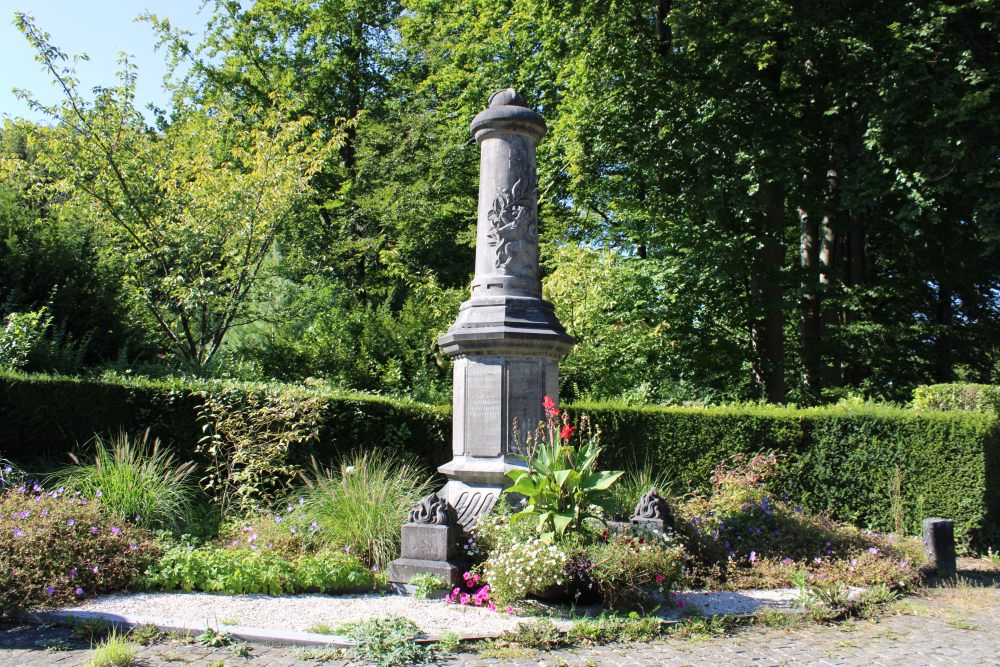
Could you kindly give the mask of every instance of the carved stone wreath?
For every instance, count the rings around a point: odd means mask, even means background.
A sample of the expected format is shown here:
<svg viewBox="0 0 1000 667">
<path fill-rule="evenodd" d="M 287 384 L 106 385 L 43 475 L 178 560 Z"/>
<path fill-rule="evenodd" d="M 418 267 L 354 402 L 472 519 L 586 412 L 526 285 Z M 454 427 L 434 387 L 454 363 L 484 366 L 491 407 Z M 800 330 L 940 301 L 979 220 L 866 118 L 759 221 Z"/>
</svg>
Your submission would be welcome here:
<svg viewBox="0 0 1000 667">
<path fill-rule="evenodd" d="M 440 525 L 452 525 L 455 521 L 455 511 L 444 498 L 432 493 L 420 500 L 409 512 L 408 519 L 409 523 Z"/>
<path fill-rule="evenodd" d="M 497 273 L 508 275 L 523 273 L 534 268 L 538 239 L 536 215 L 537 184 L 534 179 L 524 182 L 519 178 L 508 191 L 504 188 L 500 189 L 491 209 L 487 214 L 490 226 L 488 233 L 488 245 L 494 249 Z"/>
</svg>

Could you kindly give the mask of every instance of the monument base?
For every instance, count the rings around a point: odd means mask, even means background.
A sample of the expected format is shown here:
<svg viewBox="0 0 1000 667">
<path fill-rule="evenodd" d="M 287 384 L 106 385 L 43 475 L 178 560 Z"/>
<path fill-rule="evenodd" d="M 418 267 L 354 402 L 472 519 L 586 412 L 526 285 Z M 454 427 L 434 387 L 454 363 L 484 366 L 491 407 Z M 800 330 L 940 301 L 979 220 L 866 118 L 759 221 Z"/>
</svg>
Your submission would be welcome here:
<svg viewBox="0 0 1000 667">
<path fill-rule="evenodd" d="M 437 576 L 450 588 L 462 585 L 463 564 L 457 561 L 445 561 L 407 558 L 399 558 L 390 563 L 388 573 L 390 582 L 397 585 L 409 584 L 413 576 L 420 574 L 429 574 Z"/>
</svg>

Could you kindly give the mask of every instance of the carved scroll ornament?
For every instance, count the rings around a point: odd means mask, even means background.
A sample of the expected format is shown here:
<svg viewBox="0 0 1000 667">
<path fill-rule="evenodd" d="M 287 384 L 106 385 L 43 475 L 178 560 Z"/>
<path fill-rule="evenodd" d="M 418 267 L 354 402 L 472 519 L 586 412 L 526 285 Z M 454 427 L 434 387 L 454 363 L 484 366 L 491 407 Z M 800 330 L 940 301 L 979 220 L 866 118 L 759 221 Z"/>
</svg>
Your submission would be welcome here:
<svg viewBox="0 0 1000 667">
<path fill-rule="evenodd" d="M 659 495 L 656 488 L 652 487 L 641 498 L 634 511 L 633 520 L 661 520 L 669 522 L 671 518 L 666 501 Z"/>
<path fill-rule="evenodd" d="M 538 236 L 536 214 L 537 192 L 537 184 L 533 179 L 525 183 L 520 179 L 515 182 L 510 190 L 500 189 L 487 216 L 491 227 L 488 232 L 489 246 L 494 249 L 497 273 L 509 275 L 518 275 L 535 269 L 538 244 Z"/>
</svg>

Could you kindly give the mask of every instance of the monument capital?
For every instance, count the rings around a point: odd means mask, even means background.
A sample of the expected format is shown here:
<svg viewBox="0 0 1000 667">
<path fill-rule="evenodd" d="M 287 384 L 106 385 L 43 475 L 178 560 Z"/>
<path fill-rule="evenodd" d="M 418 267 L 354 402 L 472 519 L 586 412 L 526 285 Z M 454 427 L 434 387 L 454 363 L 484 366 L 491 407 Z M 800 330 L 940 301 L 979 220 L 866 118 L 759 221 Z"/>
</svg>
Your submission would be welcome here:
<svg viewBox="0 0 1000 667">
<path fill-rule="evenodd" d="M 484 140 L 500 134 L 515 134 L 527 137 L 536 143 L 540 140 L 547 130 L 545 122 L 539 114 L 529 107 L 521 95 L 510 87 L 496 92 L 490 97 L 487 109 L 479 113 L 472 122 L 470 131 L 480 145 Z"/>
</svg>

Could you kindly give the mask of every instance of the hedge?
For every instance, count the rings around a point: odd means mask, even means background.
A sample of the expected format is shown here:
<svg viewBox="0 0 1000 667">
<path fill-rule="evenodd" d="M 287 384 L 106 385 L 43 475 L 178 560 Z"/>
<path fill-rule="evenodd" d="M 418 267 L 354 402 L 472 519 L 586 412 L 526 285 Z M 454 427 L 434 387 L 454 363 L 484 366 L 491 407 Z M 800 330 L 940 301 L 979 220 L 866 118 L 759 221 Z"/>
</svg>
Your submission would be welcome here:
<svg viewBox="0 0 1000 667">
<path fill-rule="evenodd" d="M 679 407 L 633 407 L 598 404 L 578 405 L 602 427 L 605 448 L 602 467 L 624 469 L 646 466 L 673 479 L 670 491 L 680 495 L 707 486 L 711 471 L 737 454 L 771 450 L 782 456 L 775 484 L 778 490 L 809 510 L 827 512 L 863 527 L 881 530 L 895 530 L 897 517 L 906 533 L 918 533 L 921 520 L 932 515 L 954 518 L 959 539 L 1000 544 L 1000 429 L 996 415 L 970 412 L 926 412 L 872 405 L 802 409 L 763 406 L 691 408 Z"/>
<path fill-rule="evenodd" d="M 323 464 L 355 449 L 377 447 L 414 453 L 429 466 L 435 466 L 450 457 L 450 408 L 376 396 L 291 385 L 112 377 L 88 378 L 0 372 L 0 456 L 23 462 L 48 459 L 47 464 L 67 462 L 65 453 L 92 439 L 95 434 L 112 435 L 120 431 L 139 433 L 147 428 L 183 459 L 199 460 L 195 450 L 203 432 L 197 416 L 205 404 L 204 395 L 228 390 L 318 398 L 322 406 L 315 439 L 295 454 L 300 463 L 314 456 Z"/>
<path fill-rule="evenodd" d="M 776 483 L 778 490 L 810 510 L 823 511 L 872 529 L 893 530 L 898 519 L 907 532 L 917 533 L 921 519 L 932 515 L 954 518 L 959 538 L 1000 545 L 1000 427 L 995 413 L 918 410 L 869 405 L 804 409 L 762 406 L 696 408 L 582 404 L 571 409 L 588 412 L 603 431 L 603 467 L 620 469 L 646 465 L 672 478 L 671 491 L 681 494 L 706 486 L 712 470 L 736 454 L 772 450 L 782 455 Z M 25 461 L 44 455 L 65 461 L 64 453 L 98 433 L 149 428 L 183 457 L 197 459 L 194 448 L 201 434 L 197 416 L 206 392 L 237 391 L 276 393 L 319 399 L 322 405 L 316 441 L 299 454 L 300 459 L 312 454 L 325 461 L 356 448 L 386 448 L 413 452 L 432 468 L 450 459 L 450 408 L 374 396 L 342 393 L 318 387 L 118 378 L 90 379 L 0 373 L 0 456 Z"/>
<path fill-rule="evenodd" d="M 982 411 L 989 412 L 995 415 L 1000 415 L 1000 386 L 983 384 L 941 384 L 918 387 L 915 391 L 913 404 L 915 410 L 941 410 Z"/>
</svg>

